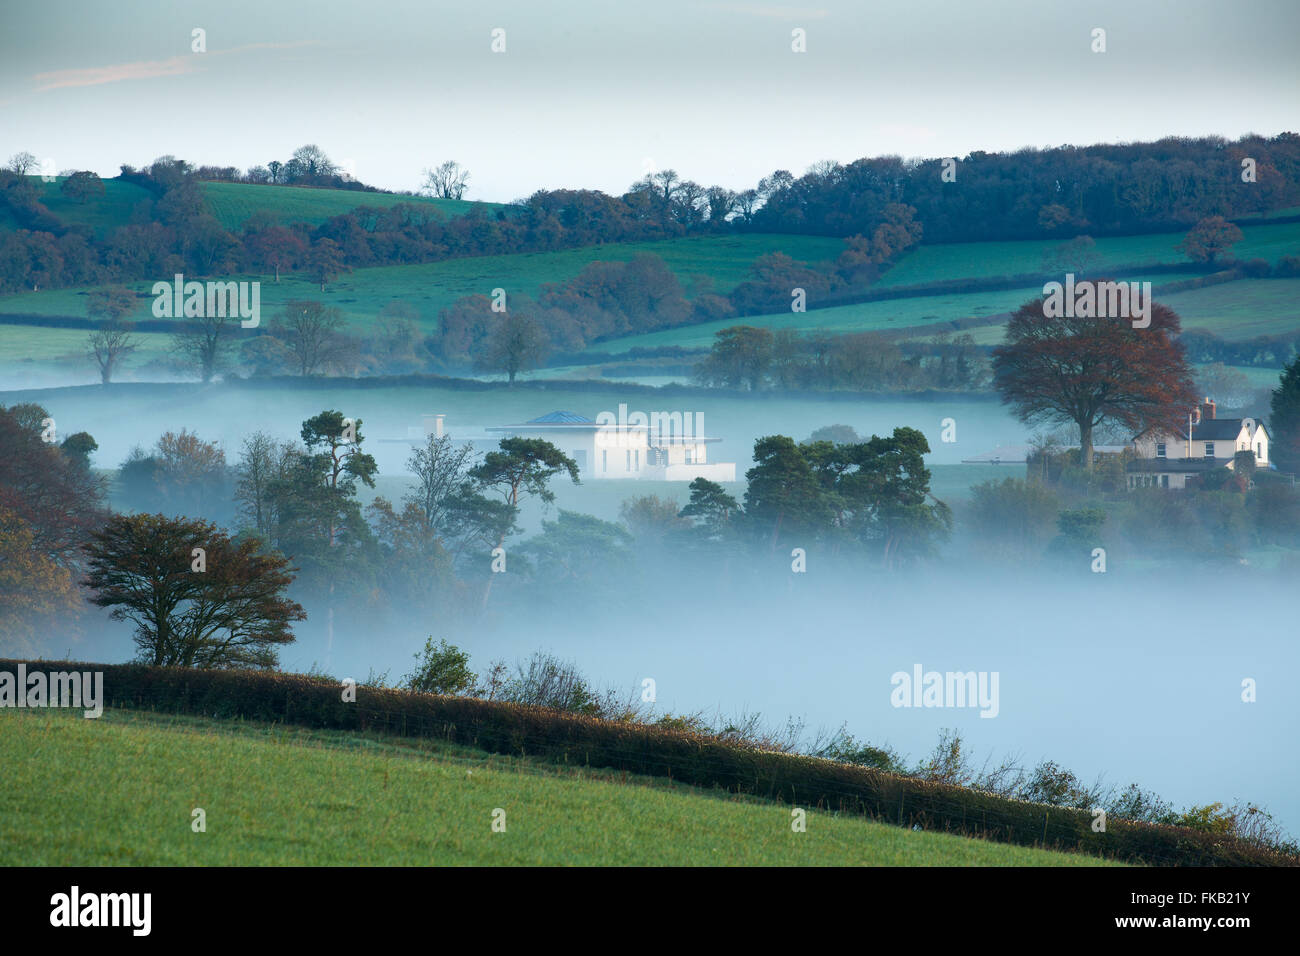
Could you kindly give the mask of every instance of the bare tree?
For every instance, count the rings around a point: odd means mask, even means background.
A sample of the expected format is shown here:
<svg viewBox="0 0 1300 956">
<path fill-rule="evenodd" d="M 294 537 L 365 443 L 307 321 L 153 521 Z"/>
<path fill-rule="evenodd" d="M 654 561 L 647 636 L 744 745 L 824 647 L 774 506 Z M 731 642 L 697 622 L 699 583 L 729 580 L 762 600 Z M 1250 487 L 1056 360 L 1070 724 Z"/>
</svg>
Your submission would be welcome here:
<svg viewBox="0 0 1300 956">
<path fill-rule="evenodd" d="M 337 173 L 338 167 L 334 164 L 320 147 L 314 144 L 307 144 L 297 149 L 292 155 L 290 162 L 296 163 L 303 174 L 313 176 L 330 176 Z"/>
<path fill-rule="evenodd" d="M 438 198 L 455 199 L 462 199 L 470 176 L 469 170 L 463 168 L 455 161 L 447 160 L 436 168 L 425 170 L 422 191 Z"/>
<path fill-rule="evenodd" d="M 303 376 L 317 374 L 343 363 L 349 350 L 349 344 L 342 332 L 344 321 L 342 313 L 338 308 L 313 301 L 295 300 L 288 302 L 278 317 L 276 333 L 293 356 Z"/>
<path fill-rule="evenodd" d="M 210 382 L 216 373 L 224 367 L 231 329 L 234 319 L 228 316 L 208 315 L 184 320 L 172 338 L 172 350 L 187 368 L 197 372 L 204 383 Z"/>
<path fill-rule="evenodd" d="M 258 431 L 246 437 L 242 445 L 240 459 L 236 467 L 237 481 L 235 499 L 239 504 L 241 513 L 250 521 L 265 540 L 274 542 L 279 522 L 277 504 L 279 500 L 273 492 L 277 482 L 284 483 L 291 477 L 297 464 L 306 453 L 295 442 L 279 440 L 264 432 Z"/>
<path fill-rule="evenodd" d="M 130 324 L 123 322 L 123 318 L 135 309 L 136 303 L 135 293 L 121 286 L 93 291 L 87 299 L 87 313 L 91 318 L 103 316 L 101 324 L 88 335 L 86 346 L 87 354 L 96 364 L 100 372 L 102 384 L 109 384 L 114 372 L 123 358 L 136 349 L 129 335 Z"/>
<path fill-rule="evenodd" d="M 38 168 L 38 160 L 31 152 L 22 151 L 12 155 L 9 159 L 7 165 L 7 169 L 20 176 L 25 176 L 30 174 Z"/>
<path fill-rule="evenodd" d="M 87 341 L 87 354 L 96 364 L 100 372 L 102 384 L 108 385 L 121 360 L 134 351 L 136 347 L 130 339 L 128 326 L 113 320 L 107 320 L 89 334 Z"/>
</svg>

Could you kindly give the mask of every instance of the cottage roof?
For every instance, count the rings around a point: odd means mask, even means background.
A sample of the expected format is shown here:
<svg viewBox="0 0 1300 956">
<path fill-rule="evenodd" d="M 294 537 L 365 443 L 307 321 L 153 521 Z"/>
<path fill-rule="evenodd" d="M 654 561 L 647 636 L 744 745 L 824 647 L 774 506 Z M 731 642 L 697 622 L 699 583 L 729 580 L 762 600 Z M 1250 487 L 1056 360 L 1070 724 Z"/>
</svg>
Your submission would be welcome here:
<svg viewBox="0 0 1300 956">
<path fill-rule="evenodd" d="M 1212 441 L 1235 440 L 1241 432 L 1244 419 L 1238 418 L 1204 419 L 1199 423 L 1192 426 L 1191 441 Z M 1185 428 L 1174 428 L 1171 433 L 1176 437 L 1183 440 L 1188 438 Z M 1256 419 L 1257 426 L 1264 429 L 1266 436 L 1268 431 L 1263 422 Z M 1135 438 L 1153 432 L 1148 430 Z"/>
</svg>

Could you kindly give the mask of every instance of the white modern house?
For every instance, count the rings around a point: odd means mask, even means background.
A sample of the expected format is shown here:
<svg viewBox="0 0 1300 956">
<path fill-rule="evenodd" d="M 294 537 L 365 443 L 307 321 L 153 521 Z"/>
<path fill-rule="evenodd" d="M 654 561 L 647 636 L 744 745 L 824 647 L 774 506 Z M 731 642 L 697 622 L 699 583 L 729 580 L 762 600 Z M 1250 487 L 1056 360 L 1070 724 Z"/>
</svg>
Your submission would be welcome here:
<svg viewBox="0 0 1300 956">
<path fill-rule="evenodd" d="M 1238 452 L 1253 451 L 1257 468 L 1269 468 L 1269 435 L 1263 422 L 1248 418 L 1222 419 L 1216 417 L 1216 403 L 1208 397 L 1189 415 L 1188 427 L 1170 430 L 1149 429 L 1133 437 L 1131 445 L 1135 457 L 1127 463 L 1128 488 L 1157 487 L 1172 489 L 1185 489 L 1189 481 L 1217 468 L 1234 468 L 1234 457 Z"/>
<path fill-rule="evenodd" d="M 485 431 L 499 437 L 528 437 L 545 439 L 574 459 L 583 479 L 628 479 L 686 481 L 702 478 L 721 483 L 735 481 L 736 463 L 711 462 L 708 455 L 709 445 L 721 442 L 720 438 L 705 436 L 702 431 L 702 415 L 687 413 L 627 413 L 626 405 L 620 405 L 618 414 L 602 412 L 596 420 L 567 411 L 555 411 L 523 423 L 489 427 Z"/>
</svg>

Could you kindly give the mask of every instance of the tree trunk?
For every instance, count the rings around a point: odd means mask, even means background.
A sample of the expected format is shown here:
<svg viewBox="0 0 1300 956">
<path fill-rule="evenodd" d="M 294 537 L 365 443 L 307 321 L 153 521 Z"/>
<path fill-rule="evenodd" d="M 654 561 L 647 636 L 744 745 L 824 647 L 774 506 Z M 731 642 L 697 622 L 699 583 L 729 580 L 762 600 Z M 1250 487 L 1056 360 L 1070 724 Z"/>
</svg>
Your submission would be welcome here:
<svg viewBox="0 0 1300 956">
<path fill-rule="evenodd" d="M 1093 442 L 1092 438 L 1093 426 L 1089 423 L 1079 422 L 1080 442 L 1081 464 L 1084 469 L 1090 471 L 1093 467 Z"/>
</svg>

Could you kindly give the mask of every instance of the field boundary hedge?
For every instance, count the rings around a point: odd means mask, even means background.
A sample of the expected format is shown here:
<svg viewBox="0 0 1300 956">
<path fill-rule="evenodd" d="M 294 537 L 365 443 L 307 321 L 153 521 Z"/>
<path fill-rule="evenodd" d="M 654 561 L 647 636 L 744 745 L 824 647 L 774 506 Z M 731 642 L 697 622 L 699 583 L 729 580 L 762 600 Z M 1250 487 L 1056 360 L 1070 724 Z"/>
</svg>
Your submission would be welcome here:
<svg viewBox="0 0 1300 956">
<path fill-rule="evenodd" d="M 933 783 L 825 759 L 752 749 L 707 736 L 636 723 L 611 722 L 532 706 L 358 686 L 355 702 L 345 702 L 341 684 L 321 678 L 275 672 L 213 671 L 128 664 L 105 665 L 55 661 L 26 661 L 31 671 L 103 671 L 106 706 L 418 737 L 440 739 L 494 753 L 533 757 L 570 765 L 600 767 L 765 798 L 794 805 L 859 814 L 878 821 L 1033 847 L 1082 852 L 1132 863 L 1166 865 L 1298 865 L 1299 859 L 1209 832 L 1108 819 L 1105 832 L 1093 832 L 1091 812 L 1012 800 L 945 784 Z M 18 661 L 0 660 L 0 671 L 15 672 Z"/>
</svg>

